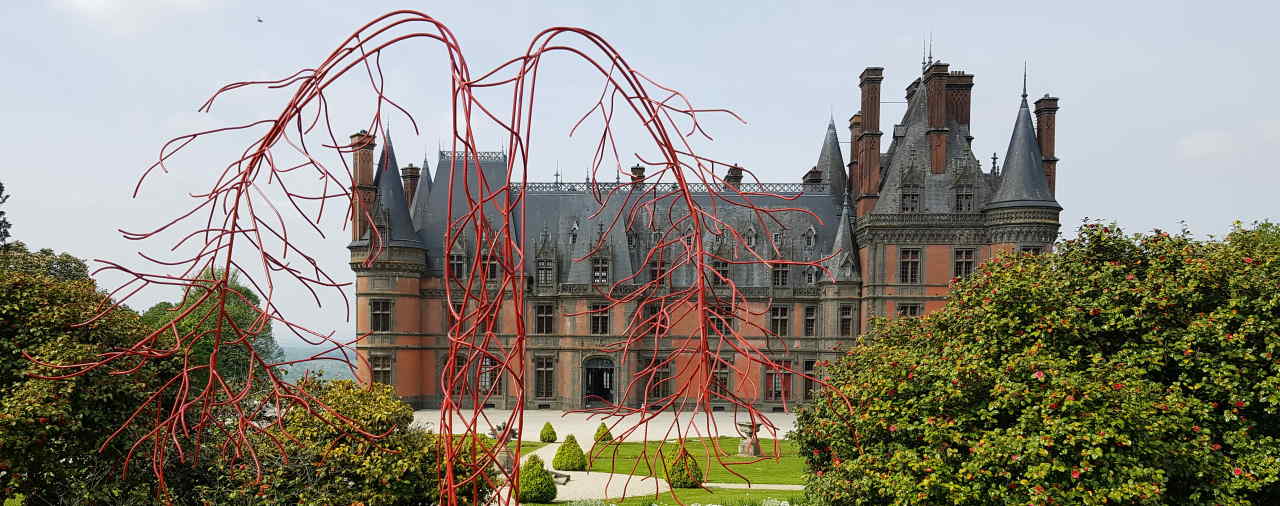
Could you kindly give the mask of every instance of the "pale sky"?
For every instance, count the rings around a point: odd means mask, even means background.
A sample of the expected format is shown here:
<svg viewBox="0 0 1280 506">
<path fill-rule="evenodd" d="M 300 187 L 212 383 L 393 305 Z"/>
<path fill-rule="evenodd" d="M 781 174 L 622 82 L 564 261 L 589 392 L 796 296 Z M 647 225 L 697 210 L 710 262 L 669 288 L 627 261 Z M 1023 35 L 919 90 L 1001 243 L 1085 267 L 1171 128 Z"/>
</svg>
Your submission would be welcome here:
<svg viewBox="0 0 1280 506">
<path fill-rule="evenodd" d="M 1224 234 L 1233 220 L 1280 220 L 1275 148 L 1280 145 L 1276 19 L 1280 11 L 1273 2 L 1026 2 L 897 3 L 893 2 L 579 2 L 546 6 L 523 3 L 368 1 L 303 4 L 225 0 L 8 0 L 0 4 L 0 44 L 4 70 L 0 85 L 0 137 L 6 149 L 0 179 L 13 197 L 5 206 L 15 239 L 31 245 L 143 267 L 138 251 L 163 257 L 168 243 L 125 241 L 116 229 L 141 230 L 167 222 L 195 202 L 182 194 L 208 188 L 223 165 L 238 156 L 247 138 L 208 141 L 174 164 L 173 173 L 148 180 L 139 199 L 130 199 L 134 183 L 167 139 L 187 132 L 275 116 L 286 94 L 255 89 L 221 98 L 211 115 L 195 112 L 211 92 L 227 82 L 282 77 L 319 62 L 350 32 L 380 14 L 400 7 L 421 10 L 444 21 L 459 38 L 475 73 L 523 52 L 531 37 L 545 26 L 580 26 L 605 36 L 639 71 L 684 92 L 700 106 L 731 108 L 747 121 L 746 126 L 721 117 L 706 122 L 715 141 L 699 143 L 701 152 L 751 168 L 766 181 L 796 181 L 816 161 L 827 122 L 834 115 L 843 141 L 848 141 L 847 119 L 858 108 L 857 74 L 866 66 L 885 66 L 881 130 L 888 130 L 902 115 L 902 89 L 919 74 L 922 42 L 931 33 L 934 57 L 975 75 L 972 111 L 973 146 L 987 171 L 991 152 L 1005 153 L 1017 106 L 1024 60 L 1032 98 L 1048 93 L 1062 98 L 1057 127 L 1058 184 L 1065 237 L 1086 217 L 1118 222 L 1128 231 L 1178 230 L 1184 220 L 1199 236 Z M 388 92 L 413 112 L 422 131 L 416 136 L 405 118 L 390 119 L 400 163 L 419 162 L 449 137 L 448 65 L 439 47 L 416 41 L 383 56 Z M 558 164 L 569 180 L 582 179 L 591 147 L 591 136 L 566 137 L 570 125 L 591 103 L 600 86 L 565 56 L 545 67 L 529 178 L 549 181 Z M 303 290 L 283 290 L 275 296 L 290 317 L 319 330 L 352 333 L 338 293 L 322 294 L 322 309 Z M 348 237 L 335 212 L 320 224 L 332 233 L 296 238 L 333 275 L 346 282 L 355 279 L 346 264 Z M 357 79 L 330 92 L 335 124 L 343 136 L 364 127 L 370 108 L 368 89 Z M 138 310 L 178 294 L 158 288 L 129 301 Z M 489 125 L 479 125 L 484 149 L 501 149 L 499 133 Z M 99 284 L 109 288 L 120 279 L 102 277 Z M 282 345 L 297 342 L 277 332 Z"/>
</svg>

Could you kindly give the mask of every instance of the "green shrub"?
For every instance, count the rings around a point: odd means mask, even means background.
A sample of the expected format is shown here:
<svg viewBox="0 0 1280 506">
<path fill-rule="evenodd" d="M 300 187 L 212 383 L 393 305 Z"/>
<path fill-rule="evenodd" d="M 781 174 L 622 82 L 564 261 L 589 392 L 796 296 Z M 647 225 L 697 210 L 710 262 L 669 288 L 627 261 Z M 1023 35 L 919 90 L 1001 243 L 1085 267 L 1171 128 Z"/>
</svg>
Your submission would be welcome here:
<svg viewBox="0 0 1280 506">
<path fill-rule="evenodd" d="M 599 442 L 612 442 L 614 438 L 606 424 L 602 422 L 597 429 L 594 436 L 594 441 L 598 443 Z"/>
<path fill-rule="evenodd" d="M 552 464 L 554 469 L 568 471 L 582 471 L 586 469 L 587 461 L 582 449 L 577 442 L 575 436 L 571 434 L 566 436 L 565 440 L 557 451 Z"/>
<path fill-rule="evenodd" d="M 1222 504 L 1267 504 L 1280 495 L 1280 393 L 1280 227 L 1265 223 L 1250 231 L 1237 226 L 1224 242 L 1158 233 L 1127 237 L 1113 227 L 1087 225 L 1052 254 L 999 257 L 955 285 L 944 308 L 925 317 L 881 321 L 828 370 L 832 387 L 798 413 L 796 439 L 810 471 L 806 497 L 817 504 Z"/>
<path fill-rule="evenodd" d="M 537 455 L 532 455 L 522 464 L 520 474 L 520 485 L 519 502 L 524 503 L 550 503 L 555 499 L 557 492 L 556 487 L 550 472 L 545 469 L 543 461 Z"/>
<path fill-rule="evenodd" d="M 701 488 L 703 481 L 703 474 L 697 459 L 683 448 L 679 448 L 671 461 L 667 463 L 667 473 L 666 478 L 671 488 Z"/>
<path fill-rule="evenodd" d="M 544 425 L 540 433 L 540 441 L 544 443 L 554 443 L 557 439 L 557 435 L 552 425 L 548 422 L 544 424 Z"/>
</svg>

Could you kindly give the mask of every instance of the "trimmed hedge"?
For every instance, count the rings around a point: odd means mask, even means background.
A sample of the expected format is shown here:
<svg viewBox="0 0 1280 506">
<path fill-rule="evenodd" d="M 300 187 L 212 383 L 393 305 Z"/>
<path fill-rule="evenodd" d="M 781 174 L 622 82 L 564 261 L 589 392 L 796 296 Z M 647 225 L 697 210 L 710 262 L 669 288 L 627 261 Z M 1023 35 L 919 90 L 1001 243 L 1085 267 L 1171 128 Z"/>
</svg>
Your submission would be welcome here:
<svg viewBox="0 0 1280 506">
<path fill-rule="evenodd" d="M 574 436 L 570 434 L 564 440 L 553 459 L 553 468 L 557 470 L 570 471 L 582 471 L 586 469 L 587 461 L 582 449 L 577 442 Z"/>
<path fill-rule="evenodd" d="M 594 436 L 594 442 L 612 442 L 614 438 L 606 424 L 602 422 L 597 429 Z"/>
<path fill-rule="evenodd" d="M 544 424 L 544 425 L 540 433 L 540 441 L 544 443 L 554 443 L 557 439 L 557 435 L 552 425 L 548 422 Z"/>
<path fill-rule="evenodd" d="M 531 455 L 522 465 L 520 473 L 520 488 L 519 499 L 521 503 L 550 503 L 555 499 L 557 492 L 556 487 L 550 472 L 545 469 L 543 461 L 537 455 Z"/>
<path fill-rule="evenodd" d="M 680 448 L 673 459 L 667 466 L 667 480 L 669 485 L 673 488 L 701 488 L 703 481 L 703 476 L 702 471 L 696 458 L 687 452 L 684 448 Z"/>
</svg>

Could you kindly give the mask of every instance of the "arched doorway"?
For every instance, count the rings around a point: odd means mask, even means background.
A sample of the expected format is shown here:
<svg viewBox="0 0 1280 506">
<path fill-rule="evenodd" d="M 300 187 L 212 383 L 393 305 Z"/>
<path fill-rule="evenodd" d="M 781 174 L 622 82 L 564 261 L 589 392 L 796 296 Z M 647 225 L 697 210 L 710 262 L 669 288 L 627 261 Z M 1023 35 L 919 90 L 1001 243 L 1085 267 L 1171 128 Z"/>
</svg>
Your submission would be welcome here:
<svg viewBox="0 0 1280 506">
<path fill-rule="evenodd" d="M 614 376 L 614 362 L 606 357 L 595 357 L 587 359 L 584 363 L 583 380 L 583 407 L 597 407 L 613 402 Z"/>
</svg>

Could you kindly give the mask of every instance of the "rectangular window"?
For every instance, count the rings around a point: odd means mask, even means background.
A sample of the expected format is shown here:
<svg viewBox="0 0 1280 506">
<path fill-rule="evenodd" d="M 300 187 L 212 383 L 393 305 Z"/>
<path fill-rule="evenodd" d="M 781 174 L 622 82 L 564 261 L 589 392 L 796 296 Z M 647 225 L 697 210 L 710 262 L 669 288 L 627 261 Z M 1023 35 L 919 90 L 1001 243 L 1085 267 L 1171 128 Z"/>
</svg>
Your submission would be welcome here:
<svg viewBox="0 0 1280 506">
<path fill-rule="evenodd" d="M 898 316 L 915 317 L 921 316 L 923 313 L 923 307 L 921 303 L 906 303 L 900 302 L 895 304 L 896 308 L 896 312 Z"/>
<path fill-rule="evenodd" d="M 553 260 L 547 259 L 537 259 L 536 276 L 536 281 L 538 285 L 545 286 L 550 286 L 554 285 L 553 268 Z"/>
<path fill-rule="evenodd" d="M 774 335 L 783 336 L 790 334 L 789 321 L 789 307 L 783 306 L 774 306 L 770 308 L 770 320 L 769 324 L 770 330 Z"/>
<path fill-rule="evenodd" d="M 804 307 L 804 327 L 803 335 L 807 337 L 812 337 L 816 336 L 818 307 L 815 305 L 808 305 Z"/>
<path fill-rule="evenodd" d="M 804 269 L 805 279 L 805 284 L 811 286 L 816 284 L 818 279 L 818 269 L 815 267 L 809 267 Z"/>
<path fill-rule="evenodd" d="M 485 356 L 481 358 L 477 384 L 481 395 L 489 393 L 497 394 L 501 395 L 502 384 L 501 380 L 502 368 L 502 364 L 493 358 Z"/>
<path fill-rule="evenodd" d="M 370 354 L 369 359 L 371 374 L 371 380 L 376 383 L 388 384 L 392 384 L 392 356 L 388 354 Z"/>
<path fill-rule="evenodd" d="M 462 279 L 465 275 L 465 261 L 463 256 L 458 254 L 451 254 L 449 257 L 449 273 L 451 278 L 456 279 Z"/>
<path fill-rule="evenodd" d="M 715 394 L 726 397 L 730 396 L 729 373 L 729 365 L 724 361 L 728 360 L 723 358 L 712 364 L 711 387 L 711 391 Z"/>
<path fill-rule="evenodd" d="M 538 304 L 534 306 L 535 312 L 534 330 L 536 334 L 550 334 L 554 333 L 554 306 L 551 304 Z"/>
<path fill-rule="evenodd" d="M 972 274 L 975 268 L 976 260 L 976 251 L 973 249 L 956 249 L 954 252 L 954 277 L 958 278 L 962 278 Z"/>
<path fill-rule="evenodd" d="M 804 374 L 805 374 L 803 390 L 803 399 L 807 401 L 813 399 L 817 387 L 817 383 L 814 378 L 816 374 L 816 360 L 805 360 L 803 363 Z"/>
<path fill-rule="evenodd" d="M 1038 246 L 1024 246 L 1020 248 L 1020 252 L 1024 254 L 1037 255 L 1042 253 L 1042 248 Z"/>
<path fill-rule="evenodd" d="M 770 369 L 766 374 L 765 383 L 765 399 L 769 401 L 781 401 L 785 399 L 791 399 L 791 379 L 792 373 L 790 372 L 791 362 L 790 360 L 776 362 L 778 367 Z"/>
<path fill-rule="evenodd" d="M 728 262 L 716 260 L 712 262 L 712 267 L 715 272 L 710 283 L 715 286 L 724 286 L 728 284 L 729 276 L 729 266 Z"/>
<path fill-rule="evenodd" d="M 554 397 L 553 389 L 554 385 L 554 358 L 549 356 L 538 356 L 534 358 L 535 380 L 535 397 L 541 399 L 548 399 Z"/>
<path fill-rule="evenodd" d="M 490 282 L 498 280 L 499 264 L 496 259 L 489 259 L 484 262 L 484 267 L 487 278 Z"/>
<path fill-rule="evenodd" d="M 649 264 L 649 275 L 651 281 L 656 281 L 662 279 L 666 274 L 666 270 L 665 263 L 661 260 L 654 259 Z"/>
<path fill-rule="evenodd" d="M 392 330 L 392 302 L 388 300 L 379 299 L 370 301 L 371 311 L 371 331 L 378 332 L 387 332 Z"/>
<path fill-rule="evenodd" d="M 854 331 L 854 316 L 853 305 L 849 304 L 843 304 L 839 306 L 839 335 L 842 337 L 853 337 Z"/>
<path fill-rule="evenodd" d="M 956 188 L 955 199 L 953 208 L 955 212 L 969 212 L 973 211 L 973 203 L 974 199 L 973 188 L 971 185 L 958 185 Z"/>
<path fill-rule="evenodd" d="M 607 335 L 609 332 L 609 315 L 606 304 L 590 304 L 589 309 L 590 333 L 594 335 Z"/>
<path fill-rule="evenodd" d="M 920 259 L 921 253 L 919 249 L 900 249 L 899 272 L 899 277 L 898 282 L 904 284 L 918 284 L 921 282 L 920 277 Z"/>
<path fill-rule="evenodd" d="M 609 260 L 606 258 L 597 257 L 591 259 L 592 284 L 607 284 L 609 281 Z"/>
<path fill-rule="evenodd" d="M 708 308 L 707 323 L 708 334 L 727 336 L 731 334 L 733 318 L 733 313 L 730 305 L 713 305 Z"/>
<path fill-rule="evenodd" d="M 789 265 L 780 265 L 772 268 L 772 287 L 787 287 L 788 285 Z"/>
<path fill-rule="evenodd" d="M 645 381 L 647 396 L 647 402 L 656 402 L 670 395 L 671 389 L 671 371 L 670 362 L 662 362 L 662 357 L 644 357 L 641 361 L 639 370 L 647 370 Z"/>
<path fill-rule="evenodd" d="M 906 213 L 913 213 L 920 212 L 920 196 L 919 189 L 913 185 L 907 185 L 903 187 L 901 198 L 901 212 Z"/>
</svg>

